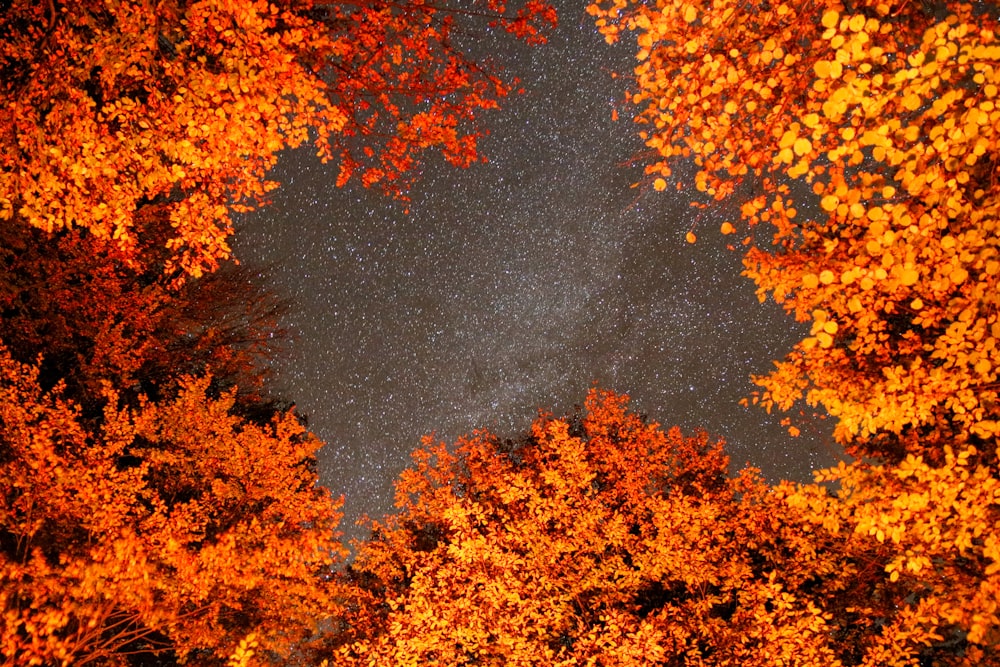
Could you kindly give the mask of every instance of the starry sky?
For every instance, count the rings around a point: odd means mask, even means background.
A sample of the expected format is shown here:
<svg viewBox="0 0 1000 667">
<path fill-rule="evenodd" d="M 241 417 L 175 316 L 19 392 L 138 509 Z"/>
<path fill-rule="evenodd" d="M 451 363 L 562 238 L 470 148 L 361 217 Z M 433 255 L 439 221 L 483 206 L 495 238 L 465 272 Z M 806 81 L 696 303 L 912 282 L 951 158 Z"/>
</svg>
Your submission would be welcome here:
<svg viewBox="0 0 1000 667">
<path fill-rule="evenodd" d="M 353 522 L 363 513 L 378 517 L 392 509 L 392 483 L 425 433 L 448 441 L 482 426 L 504 436 L 525 430 L 540 408 L 560 414 L 573 410 L 593 385 L 630 394 L 633 407 L 661 424 L 705 429 L 726 439 L 734 466 L 757 465 L 769 479 L 810 480 L 810 471 L 838 460 L 827 421 L 807 424 L 799 438 L 790 438 L 776 416 L 737 403 L 752 390 L 749 375 L 767 372 L 804 332 L 772 302 L 758 303 L 752 282 L 740 276 L 740 254 L 726 249 L 718 227 L 732 210 L 724 205 L 703 212 L 690 207 L 693 187 L 682 193 L 629 187 L 642 179 L 641 169 L 629 165 L 642 148 L 624 100 L 629 77 L 635 53 L 628 43 L 608 46 L 583 13 L 583 3 L 561 2 L 560 24 L 547 45 L 530 48 L 504 40 L 505 48 L 491 51 L 500 66 L 521 79 L 525 94 L 507 99 L 502 110 L 485 117 L 492 134 L 480 144 L 489 161 L 461 171 L 433 159 L 424 169 L 409 206 L 358 186 L 335 188 L 336 166 L 320 164 L 308 149 L 285 154 L 271 176 L 282 184 L 269 206 L 241 219 L 233 248 L 242 263 L 268 267 L 272 289 L 294 301 L 286 324 L 295 336 L 288 358 L 275 361 L 278 385 L 327 445 L 319 454 L 321 482 L 346 498 L 342 528 L 349 539 L 365 535 Z M 700 238 L 693 246 L 683 239 L 690 229 Z"/>
</svg>

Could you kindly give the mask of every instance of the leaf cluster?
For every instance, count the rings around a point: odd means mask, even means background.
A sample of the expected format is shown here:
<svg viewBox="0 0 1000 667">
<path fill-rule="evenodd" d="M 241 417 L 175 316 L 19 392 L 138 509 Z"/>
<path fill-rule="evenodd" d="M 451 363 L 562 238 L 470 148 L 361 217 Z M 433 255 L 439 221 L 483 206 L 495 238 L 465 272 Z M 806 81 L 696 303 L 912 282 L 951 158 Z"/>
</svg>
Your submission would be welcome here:
<svg viewBox="0 0 1000 667">
<path fill-rule="evenodd" d="M 633 2 L 614 0 L 593 2 L 589 9 L 608 41 L 633 31 L 638 45 L 633 101 L 648 150 L 646 170 L 653 190 L 665 190 L 678 160 L 694 161 L 696 188 L 717 201 L 736 197 L 741 223 L 724 222 L 722 234 L 743 233 L 745 274 L 757 282 L 760 299 L 770 296 L 812 328 L 770 375 L 754 378 L 761 389 L 751 402 L 787 411 L 800 400 L 822 408 L 837 420 L 835 435 L 859 460 L 819 474 L 818 480 L 840 486 L 836 496 L 818 485 L 780 485 L 774 490 L 811 522 L 880 557 L 870 561 L 884 576 L 873 599 L 893 602 L 892 612 L 869 615 L 870 599 L 842 611 L 859 628 L 876 627 L 869 641 L 854 633 L 855 651 L 844 664 L 992 664 L 998 660 L 997 574 L 998 466 L 997 436 L 998 258 L 995 168 L 997 161 L 997 12 L 989 3 L 839 2 Z"/>
<path fill-rule="evenodd" d="M 676 427 L 667 431 L 628 411 L 626 397 L 592 390 L 581 419 L 540 417 L 524 440 L 513 449 L 484 431 L 458 441 L 453 449 L 427 439 L 397 483 L 398 513 L 372 525 L 376 535 L 364 544 L 349 571 L 360 590 L 357 616 L 349 620 L 356 635 L 336 652 L 335 664 L 654 665 L 854 665 L 852 652 L 873 653 L 880 646 L 879 629 L 905 594 L 887 589 L 889 576 L 882 567 L 890 554 L 878 543 L 856 542 L 815 522 L 802 508 L 773 492 L 752 469 L 730 477 L 722 444 L 701 433 L 685 438 Z"/>
<path fill-rule="evenodd" d="M 770 375 L 755 379 L 762 389 L 752 400 L 785 411 L 800 400 L 822 407 L 837 419 L 836 436 L 855 453 L 899 460 L 909 452 L 933 458 L 940 442 L 979 444 L 997 434 L 998 303 L 995 164 L 1000 113 L 997 109 L 997 16 L 990 8 L 954 2 L 940 15 L 915 2 L 779 2 L 763 7 L 722 0 L 702 3 L 592 3 L 590 11 L 609 40 L 625 29 L 636 32 L 639 47 L 633 100 L 650 155 L 646 170 L 657 189 L 665 187 L 676 159 L 689 158 L 696 164 L 695 187 L 718 201 L 738 193 L 746 246 L 745 273 L 756 282 L 761 300 L 770 295 L 803 322 L 811 322 L 811 332 Z M 773 233 L 764 236 L 760 224 L 767 223 Z"/>
<path fill-rule="evenodd" d="M 276 185 L 265 177 L 280 151 L 312 142 L 320 158 L 339 163 L 339 185 L 357 176 L 364 186 L 380 185 L 401 196 L 425 151 L 436 148 L 453 164 L 466 165 L 477 159 L 478 115 L 509 93 L 512 85 L 451 44 L 455 23 L 471 14 L 532 43 L 543 40 L 543 28 L 556 22 L 552 8 L 538 0 L 510 9 L 496 0 L 472 4 L 472 9 L 419 2 L 367 2 L 363 3 L 216 1 L 142 3 L 89 1 L 64 3 L 15 0 L 0 10 L 0 71 L 7 73 L 0 82 L 0 218 L 50 231 L 78 227 L 107 242 L 125 259 L 142 262 L 140 251 L 149 235 L 141 212 L 149 205 L 165 207 L 172 234 L 163 241 L 171 252 L 166 269 L 197 277 L 229 256 L 233 214 L 258 205 Z"/>
</svg>

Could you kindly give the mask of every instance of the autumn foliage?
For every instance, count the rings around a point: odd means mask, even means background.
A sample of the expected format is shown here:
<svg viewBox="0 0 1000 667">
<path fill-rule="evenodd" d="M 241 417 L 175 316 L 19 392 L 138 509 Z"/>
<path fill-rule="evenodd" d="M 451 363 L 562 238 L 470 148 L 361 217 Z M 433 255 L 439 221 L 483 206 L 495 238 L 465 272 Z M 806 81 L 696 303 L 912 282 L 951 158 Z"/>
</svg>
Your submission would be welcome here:
<svg viewBox="0 0 1000 667">
<path fill-rule="evenodd" d="M 898 459 L 906 454 L 939 451 L 932 443 L 989 443 L 998 432 L 998 275 L 996 162 L 1000 116 L 997 104 L 997 17 L 991 5 L 950 3 L 940 12 L 927 3 L 905 1 L 748 3 L 731 1 L 631 3 L 619 0 L 590 5 L 606 38 L 614 40 L 622 29 L 636 32 L 639 46 L 634 102 L 647 146 L 654 152 L 646 168 L 655 188 L 665 187 L 676 159 L 692 159 L 697 167 L 695 186 L 713 199 L 737 198 L 747 242 L 746 273 L 757 282 L 761 298 L 770 294 L 800 320 L 812 323 L 811 332 L 770 376 L 758 378 L 762 404 L 788 410 L 799 398 L 823 407 L 837 419 L 837 437 L 862 452 Z"/>
<path fill-rule="evenodd" d="M 266 200 L 277 152 L 309 143 L 336 166 L 339 185 L 355 180 L 402 197 L 427 150 L 460 167 L 477 160 L 478 118 L 514 85 L 453 45 L 453 35 L 473 23 L 535 43 L 556 20 L 548 4 L 287 1 L 13 2 L 0 5 L 0 610 L 0 657 L 11 665 L 410 665 L 975 666 L 1000 664 L 1000 412 L 999 191 L 995 183 L 1000 131 L 998 14 L 992 3 L 687 0 L 595 0 L 587 10 L 610 42 L 631 31 L 638 47 L 631 102 L 646 146 L 646 185 L 655 191 L 687 186 L 674 175 L 693 164 L 698 207 L 723 202 L 735 213 L 719 230 L 745 251 L 745 274 L 811 329 L 747 401 L 785 411 L 802 400 L 833 415 L 838 439 L 857 459 L 818 473 L 815 484 L 768 483 L 754 470 L 731 471 L 721 442 L 701 431 L 687 436 L 631 412 L 627 396 L 594 389 L 576 415 L 542 414 L 523 436 L 505 439 L 480 430 L 450 446 L 426 436 L 397 483 L 397 511 L 375 521 L 349 566 L 337 532 L 340 502 L 317 483 L 317 439 L 269 384 L 267 368 L 281 347 L 280 303 L 252 273 L 227 264 L 233 215 Z"/>
<path fill-rule="evenodd" d="M 411 172 L 428 149 L 439 149 L 450 163 L 466 165 L 477 158 L 478 116 L 510 91 L 511 84 L 451 46 L 451 30 L 467 13 L 529 41 L 542 41 L 542 30 L 556 19 L 551 7 L 537 0 L 513 8 L 494 0 L 453 7 L 421 2 L 334 3 L 309 1 L 267 2 L 243 0 L 183 2 L 40 2 L 16 0 L 0 10 L 0 96 L 0 218 L 50 231 L 80 226 L 134 260 L 148 234 L 142 215 L 144 206 L 165 206 L 172 234 L 164 242 L 174 252 L 169 266 L 196 276 L 228 256 L 233 214 L 259 203 L 275 185 L 265 177 L 280 150 L 313 142 L 320 157 L 339 164 L 338 184 L 354 177 L 402 193 Z"/>
<path fill-rule="evenodd" d="M 991 4 L 892 2 L 634 2 L 616 0 L 592 2 L 588 10 L 609 42 L 626 30 L 635 33 L 638 48 L 632 101 L 648 149 L 646 172 L 653 190 L 666 190 L 680 162 L 695 164 L 694 186 L 707 196 L 696 205 L 735 201 L 741 221 L 722 223 L 722 235 L 743 232 L 746 274 L 756 281 L 761 300 L 770 295 L 812 330 L 770 375 L 754 379 L 762 389 L 751 401 L 786 411 L 802 399 L 836 418 L 836 437 L 861 459 L 818 474 L 817 481 L 836 483 L 836 496 L 822 486 L 781 484 L 774 491 L 808 521 L 880 557 L 867 561 L 889 576 L 876 597 L 895 596 L 894 611 L 877 621 L 874 641 L 851 636 L 858 650 L 841 658 L 845 664 L 995 664 L 1000 643 L 998 523 L 1000 519 L 997 392 L 998 341 L 997 154 L 997 13 Z M 872 627 L 865 603 L 843 610 L 856 628 Z"/>
<path fill-rule="evenodd" d="M 278 654 L 305 638 L 331 608 L 330 589 L 323 574 L 342 554 L 334 532 L 339 516 L 328 491 L 316 486 L 314 453 L 320 444 L 290 415 L 279 416 L 270 424 L 259 427 L 231 414 L 233 396 L 207 397 L 208 379 L 183 378 L 177 397 L 157 403 L 144 400 L 136 409 L 121 409 L 117 394 L 108 388 L 103 418 L 90 421 L 56 389 L 45 393 L 39 388 L 36 369 L 12 361 L 5 349 L 0 351 L 0 436 L 4 446 L 0 480 L 0 609 L 0 654 L 15 664 L 111 664 L 133 654 L 150 656 L 165 651 L 178 658 L 195 655 L 205 663 L 223 660 L 246 634 L 256 630 L 266 648 Z"/>
<path fill-rule="evenodd" d="M 429 150 L 462 167 L 478 159 L 479 116 L 511 91 L 514 81 L 476 61 L 452 44 L 452 32 L 476 26 L 537 44 L 556 17 L 549 5 L 533 0 L 511 7 L 493 0 L 464 4 L 280 2 L 15 2 L 0 6 L 0 411 L 0 650 L 5 665 L 218 664 L 301 659 L 320 627 L 329 627 L 339 605 L 333 571 L 344 553 L 336 532 L 339 503 L 318 483 L 315 453 L 321 444 L 267 384 L 268 368 L 281 343 L 280 304 L 253 274 L 227 263 L 233 215 L 263 202 L 274 185 L 265 178 L 279 151 L 308 143 L 339 168 L 338 185 L 354 179 L 404 198 L 412 174 Z"/>
<path fill-rule="evenodd" d="M 415 466 L 402 474 L 396 490 L 400 514 L 373 525 L 374 536 L 363 548 L 351 572 L 386 601 L 374 618 L 365 618 L 364 628 L 378 628 L 341 650 L 347 664 L 423 664 L 584 665 L 597 660 L 606 665 L 657 663 L 726 651 L 767 665 L 772 651 L 792 650 L 764 640 L 765 605 L 805 582 L 812 567 L 828 573 L 830 566 L 789 545 L 801 570 L 782 569 L 770 529 L 782 530 L 762 506 L 764 485 L 750 472 L 730 480 L 721 446 L 703 434 L 685 439 L 676 428 L 667 433 L 627 412 L 622 398 L 591 393 L 582 420 L 540 418 L 522 441 L 501 441 L 485 432 L 459 441 L 453 451 L 428 439 L 415 454 Z M 819 609 L 792 602 L 774 614 L 791 621 L 798 648 L 827 627 Z"/>
<path fill-rule="evenodd" d="M 752 469 L 731 477 L 721 444 L 702 433 L 686 438 L 675 428 L 666 431 L 628 411 L 625 397 L 592 390 L 584 414 L 571 418 L 539 417 L 526 437 L 510 442 L 481 431 L 450 448 L 426 438 L 397 484 L 398 513 L 373 525 L 374 532 L 347 573 L 362 595 L 351 623 L 357 634 L 334 655 L 334 664 L 563 665 L 831 665 L 986 664 L 996 659 L 997 542 L 991 529 L 998 519 L 996 479 L 980 488 L 983 472 L 960 455 L 951 462 L 972 472 L 968 485 L 977 491 L 949 508 L 938 494 L 919 502 L 938 474 L 913 462 L 901 475 L 879 470 L 843 479 L 848 492 L 836 498 L 820 486 L 770 488 Z M 961 527 L 958 534 L 931 535 L 936 521 Z M 873 490 L 898 491 L 885 499 Z M 988 563 L 985 581 L 978 563 Z"/>
<path fill-rule="evenodd" d="M 112 384 L 126 403 L 133 406 L 141 393 L 155 399 L 171 396 L 181 375 L 211 375 L 214 389 L 236 389 L 235 407 L 244 416 L 270 420 L 269 410 L 281 402 L 270 393 L 269 366 L 288 340 L 279 320 L 287 305 L 263 287 L 265 274 L 229 264 L 179 288 L 171 287 L 162 275 L 162 265 L 136 270 L 114 260 L 114 250 L 79 229 L 53 235 L 21 225 L 0 226 L 0 314 L 0 341 L 11 341 L 9 352 L 16 361 L 37 366 L 40 386 L 45 390 L 62 381 L 64 395 L 88 413 L 102 410 L 104 383 Z"/>
<path fill-rule="evenodd" d="M 251 634 L 260 656 L 281 656 L 299 648 L 336 606 L 330 572 L 343 555 L 337 534 L 338 504 L 317 482 L 315 453 L 320 444 L 266 387 L 267 366 L 278 348 L 280 303 L 252 275 L 231 266 L 175 289 L 156 266 L 141 271 L 118 262 L 100 241 L 75 229 L 52 235 L 16 224 L 1 229 L 3 274 L 0 284 L 0 337 L 11 344 L 0 349 L 0 647 L 4 665 L 167 664 L 183 659 L 202 665 L 221 664 Z"/>
<path fill-rule="evenodd" d="M 854 542 L 869 545 L 888 560 L 882 567 L 889 580 L 883 584 L 889 595 L 897 595 L 895 611 L 878 630 L 879 641 L 865 664 L 912 664 L 917 657 L 934 665 L 992 665 L 1000 661 L 1000 534 L 1000 483 L 994 470 L 982 462 L 973 446 L 959 452 L 945 446 L 941 464 L 934 466 L 912 455 L 896 466 L 855 463 L 817 474 L 818 481 L 836 481 L 841 489 L 835 498 L 820 485 L 794 487 L 786 482 L 778 490 L 792 507 L 803 509 L 809 520 Z"/>
</svg>

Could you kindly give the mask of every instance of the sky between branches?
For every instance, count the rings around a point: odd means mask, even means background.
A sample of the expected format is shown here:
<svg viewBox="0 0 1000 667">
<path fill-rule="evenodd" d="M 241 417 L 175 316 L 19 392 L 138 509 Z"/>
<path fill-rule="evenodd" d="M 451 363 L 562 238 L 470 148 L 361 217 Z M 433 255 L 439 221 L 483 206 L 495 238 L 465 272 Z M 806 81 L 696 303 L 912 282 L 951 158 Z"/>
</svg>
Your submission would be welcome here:
<svg viewBox="0 0 1000 667">
<path fill-rule="evenodd" d="M 490 162 L 461 170 L 436 162 L 423 171 L 408 206 L 356 185 L 338 190 L 334 168 L 320 164 L 307 149 L 285 154 L 271 176 L 282 184 L 269 206 L 241 219 L 234 248 L 242 262 L 270 266 L 274 288 L 296 302 L 287 323 L 297 337 L 290 357 L 276 368 L 279 384 L 327 445 L 319 454 L 323 484 L 346 496 L 344 528 L 350 537 L 364 534 L 350 526 L 362 512 L 378 517 L 392 507 L 392 483 L 423 434 L 433 432 L 446 441 L 482 426 L 506 435 L 526 428 L 540 407 L 562 413 L 573 409 L 592 384 L 632 395 L 634 407 L 662 424 L 704 429 L 726 438 L 734 466 L 755 465 L 771 479 L 811 480 L 810 472 L 837 460 L 829 423 L 817 422 L 792 439 L 773 415 L 737 404 L 751 389 L 749 374 L 766 372 L 802 334 L 797 324 L 772 303 L 759 304 L 750 281 L 740 276 L 740 253 L 727 250 L 718 229 L 727 211 L 718 207 L 702 213 L 688 206 L 693 188 L 674 197 L 629 187 L 643 175 L 627 163 L 642 148 L 623 101 L 635 50 L 627 40 L 609 47 L 576 3 L 561 2 L 559 27 L 546 46 L 532 48 L 510 41 L 471 44 L 521 79 L 525 91 L 485 119 L 492 133 L 481 145 Z M 683 238 L 693 228 L 701 240 L 690 246 Z"/>
</svg>

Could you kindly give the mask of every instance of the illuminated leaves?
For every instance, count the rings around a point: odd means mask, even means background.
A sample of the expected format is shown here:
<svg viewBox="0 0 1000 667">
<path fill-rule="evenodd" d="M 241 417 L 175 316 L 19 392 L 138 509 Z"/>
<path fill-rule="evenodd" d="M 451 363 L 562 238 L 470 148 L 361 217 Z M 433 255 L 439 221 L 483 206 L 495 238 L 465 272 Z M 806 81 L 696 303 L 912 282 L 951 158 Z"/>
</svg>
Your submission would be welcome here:
<svg viewBox="0 0 1000 667">
<path fill-rule="evenodd" d="M 698 169 L 693 186 L 719 201 L 739 193 L 742 224 L 725 226 L 723 232 L 748 229 L 745 273 L 757 283 L 760 300 L 770 295 L 809 327 L 809 332 L 769 375 L 755 378 L 762 391 L 751 399 L 766 408 L 788 410 L 800 400 L 823 408 L 837 420 L 835 435 L 850 452 L 883 461 L 884 465 L 859 462 L 822 473 L 819 480 L 840 484 L 838 497 L 819 486 L 779 485 L 777 493 L 828 536 L 842 536 L 859 588 L 847 595 L 851 606 L 833 610 L 833 621 L 855 649 L 847 664 L 875 665 L 929 663 L 971 666 L 997 662 L 1000 643 L 997 454 L 1000 347 L 1000 249 L 996 179 L 1000 117 L 996 106 L 999 51 L 996 8 L 948 2 L 946 15 L 909 2 L 816 3 L 645 3 L 597 0 L 588 10 L 608 40 L 633 30 L 638 43 L 635 90 L 631 97 L 644 142 L 655 153 L 645 169 L 653 179 L 670 174 L 674 160 L 691 159 Z M 769 240 L 753 229 L 764 222 L 772 227 Z M 693 4 L 697 22 L 685 20 Z"/>
<path fill-rule="evenodd" d="M 787 495 L 789 504 L 806 509 L 809 520 L 853 534 L 856 543 L 889 555 L 882 569 L 887 578 L 886 591 L 900 596 L 891 632 L 883 634 L 868 651 L 871 657 L 865 664 L 880 664 L 892 654 L 897 661 L 960 634 L 968 644 L 963 656 L 952 655 L 949 664 L 976 665 L 996 661 L 1000 643 L 1000 615 L 997 602 L 1000 589 L 1000 557 L 996 528 L 1000 519 L 1000 483 L 989 464 L 997 454 L 967 447 L 959 452 L 945 446 L 941 463 L 931 466 L 921 457 L 910 455 L 896 466 L 874 466 L 859 462 L 819 473 L 816 480 L 838 482 L 842 491 L 833 499 L 820 486 L 798 487 L 784 485 L 779 492 Z"/>
<path fill-rule="evenodd" d="M 4 349 L 0 359 L 0 438 L 4 453 L 0 467 L 0 527 L 6 537 L 0 556 L 0 654 L 11 664 L 83 664 L 90 661 L 116 662 L 122 652 L 173 651 L 180 659 L 194 651 L 225 660 L 243 639 L 243 656 L 250 648 L 245 635 L 254 631 L 261 650 L 280 653 L 292 642 L 310 636 L 320 615 L 330 612 L 331 589 L 317 574 L 332 564 L 341 551 L 333 533 L 338 517 L 335 504 L 309 469 L 318 444 L 290 414 L 262 427 L 232 415 L 232 395 L 208 399 L 209 379 L 185 379 L 177 399 L 160 403 L 145 401 L 137 410 L 119 409 L 117 395 L 108 389 L 103 417 L 86 416 L 56 393 L 41 392 L 35 369 L 14 363 Z"/>
<path fill-rule="evenodd" d="M 255 649 L 259 646 L 254 633 L 251 633 L 243 639 L 237 647 L 235 651 L 231 654 L 227 663 L 227 667 L 248 667 L 252 664 L 251 661 L 255 654 Z"/>
<path fill-rule="evenodd" d="M 228 256 L 233 214 L 259 204 L 276 185 L 265 178 L 279 151 L 313 141 L 320 158 L 339 162 L 341 185 L 353 177 L 402 196 L 423 152 L 437 148 L 451 164 L 466 166 L 477 158 L 478 116 L 508 93 L 511 85 L 451 46 L 451 31 L 465 11 L 417 3 L 368 5 L 235 2 L 160 3 L 155 9 L 136 3 L 77 2 L 62 6 L 50 17 L 47 5 L 18 0 L 0 15 L 0 66 L 6 74 L 0 90 L 5 112 L 0 128 L 0 216 L 50 231 L 80 226 L 117 247 L 125 259 L 134 261 L 151 239 L 140 218 L 143 206 L 166 205 L 175 235 L 165 241 L 174 254 L 169 267 L 197 276 Z M 535 0 L 514 8 L 489 0 L 473 13 L 529 43 L 543 41 L 543 30 L 556 21 L 552 7 Z"/>
<path fill-rule="evenodd" d="M 454 450 L 427 438 L 396 486 L 398 513 L 374 525 L 376 537 L 364 543 L 350 576 L 362 583 L 351 625 L 361 635 L 335 654 L 339 665 L 368 665 L 439 661 L 450 664 L 561 665 L 611 664 L 625 666 L 685 660 L 696 654 L 700 665 L 857 665 L 913 664 L 916 659 L 970 667 L 997 659 L 1000 546 L 994 529 L 1000 517 L 1000 486 L 987 464 L 992 459 L 969 447 L 958 454 L 947 448 L 944 465 L 933 467 L 913 456 L 895 468 L 856 463 L 820 473 L 818 481 L 838 481 L 843 490 L 836 496 L 820 485 L 766 487 L 751 471 L 727 477 L 725 456 L 703 438 L 682 438 L 676 429 L 665 432 L 626 412 L 623 398 L 591 392 L 583 419 L 539 418 L 526 439 L 502 441 L 485 432 L 459 441 Z M 827 319 L 817 333 L 836 333 L 837 325 Z M 957 637 L 963 638 L 961 653 L 953 650 Z"/>
<path fill-rule="evenodd" d="M 363 544 L 349 575 L 360 583 L 357 617 L 347 620 L 359 637 L 342 647 L 331 662 L 344 665 L 421 664 L 585 665 L 602 664 L 626 666 L 678 662 L 705 665 L 836 665 L 879 633 L 873 620 L 893 609 L 880 587 L 889 576 L 882 568 L 857 565 L 885 559 L 814 521 L 811 511 L 771 492 L 751 470 L 730 478 L 721 446 L 702 435 L 685 439 L 676 428 L 666 431 L 628 412 L 624 397 L 592 391 L 582 418 L 538 418 L 527 437 L 505 441 L 483 432 L 459 440 L 454 450 L 426 438 L 397 484 L 398 513 L 374 524 L 375 536 Z"/>
<path fill-rule="evenodd" d="M 914 2 L 873 2 L 847 8 L 838 3 L 775 3 L 763 8 L 756 3 L 639 3 L 595 1 L 588 10 L 605 36 L 614 40 L 622 29 L 635 32 L 638 43 L 635 90 L 631 97 L 643 139 L 655 155 L 645 168 L 654 179 L 670 173 L 673 160 L 691 158 L 698 169 L 694 187 L 718 201 L 755 188 L 760 194 L 739 202 L 747 230 L 746 274 L 757 282 L 760 299 L 769 294 L 813 329 L 775 373 L 756 379 L 762 390 L 753 400 L 784 409 L 802 398 L 837 417 L 837 438 L 864 453 L 915 452 L 969 433 L 990 433 L 998 419 L 997 368 L 1000 363 L 997 274 L 1000 270 L 997 195 L 993 176 L 1000 130 L 997 25 L 995 13 L 950 3 L 948 16 L 937 17 Z M 771 225 L 773 245 L 751 231 L 763 222 Z M 836 333 L 823 328 L 826 321 L 838 322 Z M 798 215 L 802 206 L 816 214 Z"/>
</svg>

